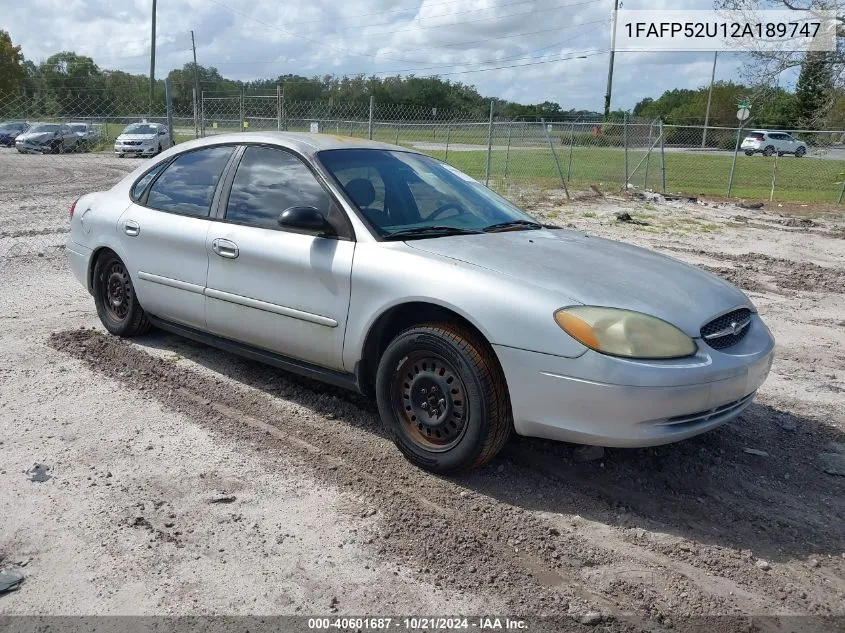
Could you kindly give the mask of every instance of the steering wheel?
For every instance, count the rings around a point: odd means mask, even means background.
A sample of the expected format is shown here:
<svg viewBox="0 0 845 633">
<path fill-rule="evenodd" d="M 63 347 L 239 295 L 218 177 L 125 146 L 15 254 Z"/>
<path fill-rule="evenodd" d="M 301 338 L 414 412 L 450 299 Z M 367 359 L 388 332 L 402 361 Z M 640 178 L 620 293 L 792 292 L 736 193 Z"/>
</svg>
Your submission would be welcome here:
<svg viewBox="0 0 845 633">
<path fill-rule="evenodd" d="M 467 212 L 459 203 L 450 202 L 442 205 L 433 211 L 426 219 L 431 220 L 435 219 L 441 215 L 446 211 L 450 209 L 454 209 L 457 211 L 457 215 L 463 215 L 467 213 Z"/>
</svg>

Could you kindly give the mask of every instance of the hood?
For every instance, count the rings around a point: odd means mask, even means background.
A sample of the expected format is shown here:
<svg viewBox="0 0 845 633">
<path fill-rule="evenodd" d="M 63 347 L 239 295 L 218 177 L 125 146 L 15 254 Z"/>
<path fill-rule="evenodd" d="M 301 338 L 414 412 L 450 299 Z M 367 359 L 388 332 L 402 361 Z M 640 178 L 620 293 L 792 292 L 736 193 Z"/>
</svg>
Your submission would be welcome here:
<svg viewBox="0 0 845 633">
<path fill-rule="evenodd" d="M 744 293 L 729 283 L 705 271 L 651 251 L 623 243 L 565 230 L 531 230 L 408 241 L 407 246 L 478 266 L 561 295 L 561 307 L 574 303 L 627 309 L 653 315 L 675 325 L 692 337 L 700 336 L 700 327 L 715 316 L 738 306 L 754 307 Z"/>
<path fill-rule="evenodd" d="M 54 138 L 54 133 L 50 132 L 41 132 L 33 133 L 29 132 L 27 133 L 23 133 L 17 136 L 16 140 L 28 141 L 35 142 L 42 141 Z"/>
<path fill-rule="evenodd" d="M 116 140 L 123 141 L 148 141 L 152 140 L 156 138 L 157 134 L 120 134 Z"/>
</svg>

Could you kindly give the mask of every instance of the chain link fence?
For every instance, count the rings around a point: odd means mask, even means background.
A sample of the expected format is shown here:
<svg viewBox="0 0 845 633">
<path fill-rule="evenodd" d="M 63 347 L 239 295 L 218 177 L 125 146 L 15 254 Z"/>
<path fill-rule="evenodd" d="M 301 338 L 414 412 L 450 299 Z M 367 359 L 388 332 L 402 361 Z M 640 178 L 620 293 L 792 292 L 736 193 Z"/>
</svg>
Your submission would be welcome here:
<svg viewBox="0 0 845 633">
<path fill-rule="evenodd" d="M 842 203 L 845 190 L 845 130 L 808 131 L 786 130 L 806 146 L 806 156 L 745 154 L 740 145 L 748 132 L 766 127 L 752 123 L 741 128 L 669 125 L 657 120 L 628 119 L 612 122 L 597 120 L 506 119 L 497 115 L 493 103 L 489 115 L 404 104 L 313 102 L 288 102 L 280 89 L 274 94 L 201 95 L 180 100 L 176 106 L 99 91 L 64 90 L 22 95 L 0 95 L 0 123 L 68 125 L 78 132 L 66 144 L 45 146 L 43 153 L 58 153 L 35 160 L 16 151 L 15 132 L 0 132 L 0 203 L 3 227 L 0 231 L 0 255 L 47 256 L 64 242 L 65 212 L 72 199 L 50 200 L 50 182 L 67 184 L 65 198 L 109 186 L 140 164 L 131 158 L 118 158 L 114 152 L 115 139 L 129 124 L 145 121 L 168 125 L 174 142 L 240 130 L 315 132 L 372 139 L 411 148 L 442 159 L 517 202 L 528 201 L 549 188 L 569 193 L 594 187 L 602 191 L 640 189 L 666 193 L 813 203 Z M 20 206 L 8 205 L 20 192 L 41 187 L 46 192 L 34 215 L 21 225 Z M 51 218 L 41 212 L 58 204 L 63 212 Z"/>
</svg>

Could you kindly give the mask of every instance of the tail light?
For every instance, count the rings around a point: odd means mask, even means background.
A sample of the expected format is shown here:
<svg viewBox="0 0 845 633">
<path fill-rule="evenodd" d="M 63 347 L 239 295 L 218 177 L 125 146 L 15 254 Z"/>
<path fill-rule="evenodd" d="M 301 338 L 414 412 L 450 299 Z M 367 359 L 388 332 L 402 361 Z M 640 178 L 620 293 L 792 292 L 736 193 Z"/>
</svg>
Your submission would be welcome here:
<svg viewBox="0 0 845 633">
<path fill-rule="evenodd" d="M 756 140 L 761 141 L 765 140 L 765 136 L 761 134 L 757 134 L 759 135 L 756 135 Z"/>
<path fill-rule="evenodd" d="M 76 206 L 79 200 L 79 198 L 72 203 L 72 204 L 70 208 L 70 219 L 72 220 L 73 218 Z"/>
</svg>

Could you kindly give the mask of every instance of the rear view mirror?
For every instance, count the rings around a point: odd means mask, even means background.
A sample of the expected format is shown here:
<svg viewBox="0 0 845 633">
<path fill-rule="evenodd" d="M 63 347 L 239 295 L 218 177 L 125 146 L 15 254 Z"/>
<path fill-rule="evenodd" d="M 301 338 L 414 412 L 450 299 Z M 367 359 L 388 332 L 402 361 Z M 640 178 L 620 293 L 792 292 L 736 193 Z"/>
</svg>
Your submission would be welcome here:
<svg viewBox="0 0 845 633">
<path fill-rule="evenodd" d="M 325 217 L 319 210 L 314 207 L 308 206 L 295 206 L 287 209 L 281 213 L 278 219 L 279 225 L 283 227 L 292 228 L 314 232 L 319 235 L 326 234 L 334 234 L 334 230 Z"/>
</svg>

